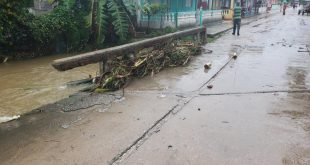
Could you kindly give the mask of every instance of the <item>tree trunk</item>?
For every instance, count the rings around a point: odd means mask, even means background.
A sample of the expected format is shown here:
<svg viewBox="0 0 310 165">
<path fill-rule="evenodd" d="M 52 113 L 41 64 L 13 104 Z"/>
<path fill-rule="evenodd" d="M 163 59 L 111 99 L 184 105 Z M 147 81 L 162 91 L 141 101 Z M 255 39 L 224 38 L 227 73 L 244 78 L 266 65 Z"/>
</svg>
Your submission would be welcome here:
<svg viewBox="0 0 310 165">
<path fill-rule="evenodd" d="M 99 4 L 98 0 L 94 0 L 92 7 L 92 13 L 91 28 L 91 33 L 89 42 L 92 44 L 95 44 L 97 40 L 98 32 L 97 16 L 98 14 L 98 4 Z"/>
<path fill-rule="evenodd" d="M 163 14 L 161 13 L 160 28 L 162 31 L 163 28 Z"/>
<path fill-rule="evenodd" d="M 147 34 L 149 34 L 150 22 L 150 16 L 148 14 L 148 21 L 147 30 Z"/>
</svg>

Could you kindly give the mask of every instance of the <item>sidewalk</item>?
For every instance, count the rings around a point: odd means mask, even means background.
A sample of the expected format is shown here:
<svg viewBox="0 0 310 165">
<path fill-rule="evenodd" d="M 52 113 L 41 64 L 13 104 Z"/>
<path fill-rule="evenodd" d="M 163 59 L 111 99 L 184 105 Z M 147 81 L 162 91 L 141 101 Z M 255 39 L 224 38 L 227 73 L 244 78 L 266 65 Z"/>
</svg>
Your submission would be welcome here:
<svg viewBox="0 0 310 165">
<path fill-rule="evenodd" d="M 227 20 L 227 21 L 214 22 L 214 23 L 207 24 L 207 35 L 211 37 L 213 37 L 225 32 L 232 29 L 233 28 L 233 24 L 231 20 Z M 278 12 L 274 11 L 269 12 L 271 13 L 261 13 L 258 15 L 253 16 L 245 18 L 242 19 L 241 24 L 242 25 L 246 25 L 252 22 L 265 18 L 267 18 L 276 14 Z"/>
</svg>

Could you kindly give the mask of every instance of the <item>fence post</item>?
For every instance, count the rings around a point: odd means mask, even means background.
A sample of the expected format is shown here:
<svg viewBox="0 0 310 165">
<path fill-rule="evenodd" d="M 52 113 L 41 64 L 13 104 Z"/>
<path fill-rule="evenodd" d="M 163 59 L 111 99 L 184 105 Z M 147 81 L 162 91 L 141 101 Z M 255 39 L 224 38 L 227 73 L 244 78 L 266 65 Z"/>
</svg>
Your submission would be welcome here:
<svg viewBox="0 0 310 165">
<path fill-rule="evenodd" d="M 197 33 L 196 36 L 196 40 L 200 42 L 201 40 L 201 35 L 202 37 L 201 33 Z"/>
<path fill-rule="evenodd" d="M 108 63 L 108 59 L 106 57 L 100 62 L 99 63 L 99 74 L 101 75 L 108 71 L 109 71 L 110 67 L 109 69 Z"/>
<path fill-rule="evenodd" d="M 204 26 L 205 30 L 199 34 L 201 34 L 201 39 L 202 43 L 205 43 L 203 44 L 207 43 L 207 29 L 206 25 Z"/>
<path fill-rule="evenodd" d="M 200 9 L 200 26 L 202 26 L 203 22 L 203 12 L 201 7 Z"/>
<path fill-rule="evenodd" d="M 105 73 L 105 67 L 106 61 L 101 61 L 103 62 L 99 62 L 99 75 L 101 75 Z"/>
</svg>

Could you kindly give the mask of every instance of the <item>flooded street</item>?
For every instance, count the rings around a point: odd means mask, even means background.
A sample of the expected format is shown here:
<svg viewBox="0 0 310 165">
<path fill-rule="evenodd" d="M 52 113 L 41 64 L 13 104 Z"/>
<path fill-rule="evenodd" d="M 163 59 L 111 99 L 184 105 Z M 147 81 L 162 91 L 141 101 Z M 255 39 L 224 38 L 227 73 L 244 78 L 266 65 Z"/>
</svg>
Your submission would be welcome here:
<svg viewBox="0 0 310 165">
<path fill-rule="evenodd" d="M 98 69 L 98 65 L 91 65 L 66 72 L 58 72 L 49 64 L 55 59 L 56 59 L 68 56 L 69 55 L 59 55 L 55 56 L 42 57 L 37 59 L 22 61 L 9 61 L 6 63 L 0 65 L 0 123 L 4 120 L 8 119 L 13 116 L 19 115 L 30 112 L 34 109 L 46 104 L 54 102 L 67 97 L 82 88 L 82 86 L 73 86 L 67 87 L 66 82 L 88 78 L 90 75 L 95 76 Z"/>
<path fill-rule="evenodd" d="M 310 16 L 300 16 L 290 8 L 285 16 L 278 12 L 266 15 L 241 27 L 241 36 L 233 36 L 229 28 L 216 40 L 203 46 L 206 50 L 212 50 L 212 53 L 203 53 L 192 60 L 187 67 L 167 69 L 155 75 L 132 81 L 124 90 L 106 94 L 80 94 L 77 100 L 61 101 L 42 108 L 42 112 L 24 116 L 17 120 L 0 124 L 0 164 L 8 165 L 13 164 L 27 165 L 54 164 L 122 164 L 126 165 L 139 164 L 155 165 L 162 164 L 192 164 L 196 165 L 215 164 L 224 165 L 310 165 L 310 157 Z M 54 101 L 66 96 L 78 89 L 62 88 L 65 83 L 72 80 L 87 78 L 90 73 L 95 74 L 97 65 L 61 73 L 55 71 L 48 65 L 38 65 L 28 68 L 17 62 L 15 72 L 5 71 L 1 78 L 1 84 L 13 74 L 18 74 L 6 82 L 7 88 L 1 87 L 1 97 L 12 102 L 13 98 L 3 96 L 11 90 L 16 92 L 16 99 L 29 98 L 32 102 L 25 100 L 23 104 L 2 103 L 8 107 L 2 111 L 6 115 L 15 115 L 22 111 L 25 103 L 35 107 L 48 102 L 50 96 Z M 66 111 L 68 101 L 70 106 L 81 106 L 73 111 Z M 24 81 L 23 74 L 27 69 L 31 74 Z M 205 63 L 212 63 L 210 70 L 204 70 Z M 40 70 L 45 70 L 46 74 L 38 74 Z M 15 105 L 19 105 L 21 110 L 16 111 Z M 10 65 L 0 66 L 1 70 Z M 33 80 L 30 84 L 27 80 Z"/>
</svg>

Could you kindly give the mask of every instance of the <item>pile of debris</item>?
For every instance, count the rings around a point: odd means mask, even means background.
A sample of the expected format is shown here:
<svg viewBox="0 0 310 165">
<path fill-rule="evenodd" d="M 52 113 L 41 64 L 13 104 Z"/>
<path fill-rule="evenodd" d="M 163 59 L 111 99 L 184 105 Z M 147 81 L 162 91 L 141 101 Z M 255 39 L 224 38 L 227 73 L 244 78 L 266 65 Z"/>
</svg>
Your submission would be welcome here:
<svg viewBox="0 0 310 165">
<path fill-rule="evenodd" d="M 163 68 L 179 66 L 183 66 L 187 64 L 193 56 L 201 54 L 201 43 L 196 41 L 188 40 L 187 41 L 181 40 L 176 40 L 170 42 L 163 45 L 158 46 L 144 49 L 135 54 L 129 54 L 122 56 L 117 57 L 107 62 L 111 71 L 106 72 L 96 79 L 96 91 L 99 92 L 115 91 L 125 86 L 130 79 L 135 78 L 139 78 L 144 77 L 148 75 L 153 75 L 161 71 Z"/>
</svg>

